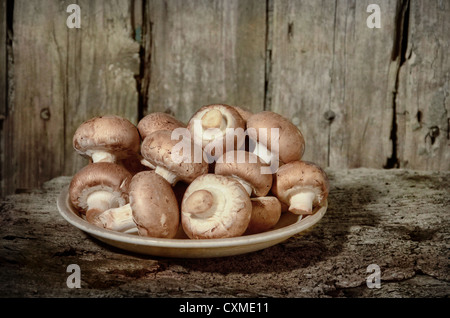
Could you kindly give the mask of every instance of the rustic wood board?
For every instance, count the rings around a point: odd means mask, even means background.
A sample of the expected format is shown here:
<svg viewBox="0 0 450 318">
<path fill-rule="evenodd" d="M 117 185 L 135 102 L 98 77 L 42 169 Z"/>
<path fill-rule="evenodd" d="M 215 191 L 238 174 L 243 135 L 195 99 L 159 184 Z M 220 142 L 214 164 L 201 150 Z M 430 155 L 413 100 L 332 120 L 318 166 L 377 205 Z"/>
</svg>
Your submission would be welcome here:
<svg viewBox="0 0 450 318">
<path fill-rule="evenodd" d="M 123 116 L 134 122 L 149 112 L 162 111 L 173 114 L 185 121 L 202 105 L 212 103 L 237 104 L 256 112 L 264 109 L 276 111 L 292 120 L 304 133 L 307 145 L 304 159 L 335 168 L 370 167 L 397 167 L 424 170 L 450 170 L 449 65 L 449 1 L 401 0 L 378 1 L 381 11 L 381 29 L 371 29 L 366 26 L 367 6 L 373 1 L 311 1 L 237 0 L 189 1 L 175 0 L 77 1 L 81 8 L 81 29 L 70 29 L 66 27 L 67 7 L 72 1 L 43 0 L 38 2 L 0 0 L 0 6 L 13 5 L 15 10 L 1 10 L 0 35 L 0 101 L 6 101 L 0 106 L 1 172 L 2 194 L 32 188 L 60 174 L 71 175 L 87 162 L 73 151 L 71 140 L 76 127 L 83 121 L 97 115 L 112 113 Z M 6 40 L 8 32 L 13 41 L 11 47 Z"/>
<path fill-rule="evenodd" d="M 9 106 L 8 115 L 4 122 L 3 128 L 8 134 L 4 136 L 5 142 L 3 167 L 6 188 L 18 189 L 38 186 L 44 180 L 49 179 L 60 174 L 64 165 L 64 82 L 64 75 L 60 71 L 65 69 L 61 63 L 53 31 L 65 29 L 65 11 L 59 7 L 58 3 L 49 1 L 36 3 L 27 1 L 14 1 L 14 38 L 12 43 L 14 68 L 13 72 L 14 91 Z M 53 15 L 55 19 L 48 18 Z M 55 14 L 60 10 L 61 14 Z"/>
<path fill-rule="evenodd" d="M 376 168 L 382 168 L 392 154 L 392 142 L 390 138 L 393 121 L 393 92 L 395 85 L 396 64 L 391 62 L 392 52 L 395 46 L 396 24 L 397 13 L 402 9 L 397 0 L 379 2 L 380 8 L 381 28 L 368 28 L 367 21 L 369 14 L 366 9 L 373 1 L 365 1 L 355 1 L 337 2 L 335 15 L 333 59 L 331 73 L 331 82 L 329 110 L 334 113 L 335 118 L 330 121 L 329 132 L 329 156 L 328 165 L 338 168 L 371 167 Z"/>
<path fill-rule="evenodd" d="M 22 1 L 14 1 L 14 40 L 13 44 L 14 74 L 14 87 L 13 98 L 10 102 L 11 111 L 5 121 L 3 129 L 9 134 L 5 136 L 5 187 L 11 189 L 28 189 L 60 174 L 72 174 L 87 162 L 75 153 L 72 146 L 72 136 L 78 126 L 84 121 L 94 116 L 108 114 L 117 114 L 137 123 L 137 113 L 138 97 L 134 76 L 139 73 L 139 44 L 133 40 L 133 31 L 131 25 L 131 1 L 78 1 L 81 11 L 81 28 L 68 29 L 65 21 L 69 15 L 66 10 L 71 1 L 42 1 L 38 2 Z"/>
<path fill-rule="evenodd" d="M 392 84 L 389 80 L 391 63 L 391 55 L 395 33 L 395 16 L 397 8 L 396 1 L 383 1 L 381 5 L 382 29 L 371 29 L 367 27 L 366 21 L 369 14 L 366 10 L 371 1 L 316 2 L 306 1 L 274 1 L 272 68 L 271 109 L 291 119 L 302 130 L 306 140 L 305 159 L 316 162 L 320 165 L 340 168 L 361 166 L 381 168 L 390 155 L 392 146 L 389 139 L 392 122 Z"/>
<path fill-rule="evenodd" d="M 65 164 L 63 174 L 73 174 L 87 162 L 79 157 L 73 150 L 71 139 L 77 127 L 84 121 L 92 117 L 108 114 L 114 114 L 127 118 L 136 125 L 138 121 L 138 94 L 135 76 L 139 74 L 140 61 L 139 54 L 139 44 L 134 40 L 133 13 L 132 1 L 84 1 L 79 2 L 82 14 L 82 29 L 63 29 L 60 33 L 60 45 L 67 45 L 65 50 L 66 58 L 63 62 L 66 68 L 65 125 Z"/>
<path fill-rule="evenodd" d="M 450 1 L 441 1 L 435 2 L 411 0 L 410 7 L 409 29 L 403 65 L 400 72 L 397 108 L 399 147 L 399 160 L 402 167 L 415 167 L 425 170 L 450 170 L 450 53 L 450 18 Z"/>
<path fill-rule="evenodd" d="M 70 177 L 59 177 L 44 184 L 43 188 L 7 197 L 0 202 L 0 222 L 2 245 L 0 252 L 0 297 L 270 297 L 450 297 L 449 245 L 450 214 L 450 172 L 422 172 L 407 170 L 379 170 L 362 168 L 347 170 L 327 169 L 331 184 L 328 210 L 323 219 L 313 228 L 282 243 L 264 250 L 244 255 L 212 259 L 170 259 L 133 254 L 105 245 L 68 224 L 58 213 L 56 199 L 62 188 L 70 182 Z M 71 289 L 65 284 L 69 275 L 66 271 L 69 264 L 80 265 L 81 288 Z M 367 288 L 367 266 L 377 264 L 381 271 L 381 288 Z"/>
<path fill-rule="evenodd" d="M 332 64 L 335 4 L 331 2 L 318 3 L 309 1 L 274 1 L 273 10 L 273 15 L 271 67 L 271 92 L 269 109 L 278 113 L 288 118 L 299 127 L 305 138 L 306 148 L 304 158 L 323 166 L 327 164 L 328 158 L 328 121 L 323 117 L 329 106 L 330 74 Z"/>
<path fill-rule="evenodd" d="M 242 106 L 254 111 L 261 111 L 264 106 L 266 7 L 264 1 L 253 0 L 243 1 L 225 1 L 221 0 L 207 1 L 170 1 L 150 0 L 147 5 L 146 40 L 146 55 L 150 60 L 146 68 L 145 80 L 143 84 L 147 89 L 146 104 L 144 114 L 155 111 L 162 111 L 176 115 L 180 120 L 187 122 L 194 112 L 204 105 L 219 103 Z"/>
<path fill-rule="evenodd" d="M 0 197 L 4 195 L 6 191 L 5 190 L 3 165 L 4 159 L 4 140 L 5 140 L 4 136 L 6 133 L 3 128 L 3 123 L 5 119 L 7 114 L 8 102 L 7 94 L 8 88 L 8 71 L 7 52 L 8 48 L 7 43 L 7 0 L 0 0 Z"/>
</svg>

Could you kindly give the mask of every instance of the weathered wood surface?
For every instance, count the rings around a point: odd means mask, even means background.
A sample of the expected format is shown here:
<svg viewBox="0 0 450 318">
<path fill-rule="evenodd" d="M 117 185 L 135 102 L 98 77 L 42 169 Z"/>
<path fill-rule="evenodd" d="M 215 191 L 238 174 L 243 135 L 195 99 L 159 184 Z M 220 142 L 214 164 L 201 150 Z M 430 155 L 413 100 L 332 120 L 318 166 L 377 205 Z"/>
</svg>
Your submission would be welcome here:
<svg viewBox="0 0 450 318">
<path fill-rule="evenodd" d="M 409 19 L 409 28 L 407 44 L 399 77 L 397 110 L 399 158 L 401 167 L 420 167 L 424 170 L 450 170 L 450 53 L 450 18 L 450 1 L 438 1 L 433 3 L 418 1 L 411 1 Z"/>
<path fill-rule="evenodd" d="M 450 241 L 450 172 L 422 172 L 406 170 L 377 170 L 369 169 L 335 170 L 327 169 L 331 184 L 328 210 L 321 222 L 304 234 L 295 236 L 282 243 L 258 252 L 230 257 L 210 259 L 170 259 L 132 254 L 105 245 L 70 225 L 58 214 L 56 200 L 61 188 L 69 183 L 71 177 L 59 177 L 44 184 L 43 188 L 6 197 L 0 204 L 0 223 L 2 246 L 0 252 L 0 297 L 243 297 L 450 297 L 449 247 Z M 69 264 L 79 264 L 81 271 L 81 289 L 69 289 L 65 283 L 69 274 L 66 270 Z M 367 268 L 371 264 L 378 264 L 381 270 L 381 289 L 371 289 L 366 286 Z"/>
<path fill-rule="evenodd" d="M 4 145 L 3 179 L 5 189 L 28 189 L 38 186 L 44 181 L 62 174 L 73 174 L 81 167 L 86 164 L 86 160 L 75 154 L 72 145 L 72 137 L 77 127 L 84 121 L 94 116 L 109 114 L 117 114 L 137 123 L 137 111 L 138 95 L 134 76 L 139 73 L 139 44 L 133 40 L 131 22 L 131 1 L 77 1 L 81 8 L 81 28 L 67 28 L 66 21 L 69 15 L 66 11 L 67 7 L 73 1 L 54 1 L 50 0 L 35 2 L 16 0 L 14 4 L 12 56 L 14 67 L 12 73 L 14 86 L 13 97 L 9 102 L 10 110 L 3 126 L 5 133 Z"/>
<path fill-rule="evenodd" d="M 7 0 L 0 0 L 0 196 L 4 195 L 4 172 L 2 168 L 1 168 L 5 159 L 4 156 L 4 142 L 5 138 L 4 136 L 7 132 L 4 131 L 3 127 L 3 123 L 7 115 L 8 101 L 7 95 L 8 89 L 8 62 L 7 58 L 8 56 L 7 52 L 8 48 L 7 41 L 8 37 L 7 32 Z"/>
<path fill-rule="evenodd" d="M 155 111 L 170 112 L 185 122 L 201 105 L 213 103 L 237 104 L 255 111 L 272 110 L 286 116 L 302 129 L 307 142 L 305 158 L 325 167 L 340 168 L 369 167 L 373 168 L 394 167 L 423 170 L 450 170 L 449 73 L 449 1 L 405 0 L 379 0 L 381 28 L 369 28 L 367 7 L 373 1 L 243 0 L 186 1 L 174 0 L 77 1 L 81 9 L 81 29 L 69 29 L 66 25 L 68 0 L 22 1 L 1 1 L 9 6 L 0 25 L 0 60 L 8 59 L 8 69 L 0 68 L 0 88 L 8 103 L 0 111 L 5 117 L 0 128 L 2 159 L 2 194 L 34 188 L 55 176 L 74 174 L 86 161 L 75 154 L 70 143 L 77 125 L 93 116 L 110 113 L 121 115 L 135 122 L 148 113 Z M 8 32 L 13 40 L 11 45 L 3 40 Z"/>
<path fill-rule="evenodd" d="M 187 122 L 194 112 L 204 105 L 218 103 L 243 106 L 254 111 L 263 111 L 264 103 L 266 13 L 265 2 L 257 0 L 241 1 L 237 0 L 227 1 L 220 0 L 208 1 L 186 1 L 178 0 L 172 1 L 150 0 L 147 6 L 147 27 L 146 38 L 150 43 L 151 57 L 146 76 L 148 88 L 146 111 L 164 111 L 176 115 L 180 120 Z"/>
</svg>

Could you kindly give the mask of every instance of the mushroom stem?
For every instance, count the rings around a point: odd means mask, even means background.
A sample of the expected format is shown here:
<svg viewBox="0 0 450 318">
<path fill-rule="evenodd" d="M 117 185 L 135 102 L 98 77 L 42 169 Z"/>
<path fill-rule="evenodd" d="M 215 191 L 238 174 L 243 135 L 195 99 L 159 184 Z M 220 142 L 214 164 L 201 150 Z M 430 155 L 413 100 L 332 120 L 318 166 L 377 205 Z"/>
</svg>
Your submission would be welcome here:
<svg viewBox="0 0 450 318">
<path fill-rule="evenodd" d="M 112 230 L 120 232 L 126 232 L 128 233 L 133 232 L 137 232 L 137 227 L 133 219 L 132 210 L 130 204 L 127 204 L 120 207 L 109 209 L 98 215 L 95 219 L 95 224 L 101 227 Z"/>
<path fill-rule="evenodd" d="M 173 186 L 179 181 L 179 177 L 177 175 L 161 166 L 157 166 L 155 170 L 155 173 L 159 174 L 161 176 L 165 179 Z"/>
<path fill-rule="evenodd" d="M 187 199 L 185 203 L 186 208 L 185 212 L 198 215 L 198 214 L 202 214 L 210 210 L 214 203 L 214 198 L 211 192 L 206 190 L 197 190 L 190 195 Z"/>
<path fill-rule="evenodd" d="M 253 153 L 259 157 L 259 158 L 265 162 L 265 163 L 270 164 L 271 161 L 273 156 L 270 150 L 263 144 L 259 142 L 256 142 L 255 145 L 255 149 L 254 147 Z"/>
<path fill-rule="evenodd" d="M 157 168 L 151 163 L 147 160 L 145 159 L 141 159 L 140 162 L 141 164 L 154 170 L 155 169 Z"/>
<path fill-rule="evenodd" d="M 101 162 L 112 162 L 112 163 L 116 162 L 116 157 L 112 154 L 108 152 L 104 151 L 96 150 L 97 151 L 93 151 L 91 157 L 94 163 Z"/>
<path fill-rule="evenodd" d="M 117 197 L 111 192 L 103 190 L 97 190 L 88 195 L 86 202 L 89 210 L 93 209 L 97 209 L 101 211 L 104 211 L 111 208 L 112 207 L 117 207 Z"/>
<path fill-rule="evenodd" d="M 214 128 L 218 128 L 221 130 L 225 130 L 227 124 L 226 121 L 219 110 L 215 109 L 211 109 L 204 114 L 201 119 L 202 123 L 202 127 L 205 129 Z"/>
<path fill-rule="evenodd" d="M 313 208 L 313 202 L 316 195 L 315 191 L 309 190 L 305 190 L 297 193 L 291 196 L 290 201 L 289 211 L 295 214 L 312 214 Z"/>
<path fill-rule="evenodd" d="M 236 179 L 245 189 L 249 196 L 251 196 L 253 191 L 253 189 L 250 183 L 241 178 L 237 176 L 232 175 L 232 177 Z"/>
</svg>

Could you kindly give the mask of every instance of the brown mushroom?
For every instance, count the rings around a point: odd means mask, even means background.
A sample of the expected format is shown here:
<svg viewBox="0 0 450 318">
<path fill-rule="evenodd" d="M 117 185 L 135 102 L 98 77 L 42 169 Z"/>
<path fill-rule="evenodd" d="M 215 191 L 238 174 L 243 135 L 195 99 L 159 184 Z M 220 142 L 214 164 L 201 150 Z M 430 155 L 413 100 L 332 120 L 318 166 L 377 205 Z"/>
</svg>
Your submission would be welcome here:
<svg viewBox="0 0 450 318">
<path fill-rule="evenodd" d="M 129 203 L 117 208 L 112 208 L 100 213 L 96 213 L 95 218 L 93 218 L 92 223 L 100 227 L 115 231 L 132 233 L 137 231 L 142 236 L 164 238 L 172 238 L 176 235 L 179 225 L 179 214 L 178 203 L 174 193 L 171 187 L 165 179 L 158 175 L 153 171 L 144 171 L 138 173 L 133 177 L 129 186 Z"/>
<path fill-rule="evenodd" d="M 165 238 L 172 238 L 176 235 L 179 225 L 179 209 L 176 197 L 169 183 L 162 177 L 153 171 L 144 171 L 135 175 L 130 185 L 130 204 L 134 221 L 138 229 L 138 233 L 142 236 Z"/>
<path fill-rule="evenodd" d="M 264 232 L 269 230 L 273 228 L 278 222 L 280 218 L 281 214 L 281 206 L 280 202 L 276 197 L 272 196 L 268 196 L 262 197 L 251 198 L 252 206 L 252 215 L 248 226 L 245 234 L 254 234 Z"/>
<path fill-rule="evenodd" d="M 237 179 L 244 187 L 248 193 L 249 196 L 258 196 L 256 197 L 266 196 L 270 190 L 272 185 L 272 174 L 264 174 L 263 167 L 267 167 L 267 164 L 263 163 L 259 157 L 252 153 L 242 150 L 235 151 L 230 151 L 221 156 L 216 162 L 215 167 L 215 173 L 221 175 L 229 176 Z"/>
<path fill-rule="evenodd" d="M 177 128 L 187 127 L 184 123 L 180 121 L 173 116 L 169 114 L 161 112 L 155 112 L 147 115 L 140 120 L 137 126 L 142 140 L 143 140 L 150 134 L 155 131 L 160 130 L 173 130 Z"/>
<path fill-rule="evenodd" d="M 293 161 L 280 167 L 274 177 L 272 191 L 278 198 L 281 201 L 289 205 L 289 211 L 295 214 L 312 214 L 315 206 L 322 205 L 328 196 L 329 190 L 329 183 L 326 173 L 317 165 L 313 163 L 305 161 Z"/>
<path fill-rule="evenodd" d="M 305 145 L 305 140 L 300 130 L 286 118 L 276 113 L 269 111 L 263 111 L 250 116 L 247 121 L 247 132 L 249 137 L 252 142 L 254 148 L 253 152 L 259 156 L 267 163 L 275 167 L 274 172 L 279 165 L 301 159 L 304 153 Z"/>
<path fill-rule="evenodd" d="M 69 188 L 69 196 L 71 204 L 83 215 L 86 214 L 87 221 L 91 221 L 94 216 L 106 210 L 124 205 L 128 202 L 128 190 L 129 184 L 132 178 L 131 174 L 123 167 L 115 163 L 103 162 L 91 163 L 84 167 L 75 174 L 72 179 Z"/>
<path fill-rule="evenodd" d="M 140 120 L 137 126 L 142 140 L 145 140 L 146 137 L 153 132 L 159 130 L 168 130 L 172 131 L 178 128 L 185 128 L 186 126 L 185 124 L 177 119 L 173 116 L 169 114 L 161 112 L 155 112 L 147 115 Z M 141 156 L 140 161 L 141 165 L 145 166 L 152 169 L 157 168 Z"/>
<path fill-rule="evenodd" d="M 116 162 L 120 159 L 123 159 L 138 153 L 140 145 L 140 137 L 137 128 L 128 119 L 113 115 L 95 117 L 82 123 L 77 129 L 73 137 L 73 146 L 76 151 L 83 156 L 92 158 L 92 162 Z"/>
<path fill-rule="evenodd" d="M 235 237 L 242 235 L 245 231 L 250 221 L 251 216 L 252 206 L 250 199 L 246 191 L 238 181 L 230 177 L 212 174 L 207 174 L 198 177 L 188 187 L 182 200 L 181 213 L 182 226 L 187 236 L 193 239 L 205 239 Z"/>
<path fill-rule="evenodd" d="M 179 141 L 171 138 L 172 132 L 168 130 L 159 130 L 152 133 L 146 137 L 141 146 L 141 154 L 146 160 L 156 167 L 155 172 L 162 176 L 173 186 L 180 180 L 189 183 L 199 176 L 208 172 L 208 164 L 200 154 L 200 158 L 195 158 L 194 145 L 191 139 Z M 176 147 L 182 144 L 180 150 Z"/>
<path fill-rule="evenodd" d="M 215 104 L 201 107 L 191 118 L 188 123 L 187 127 L 193 137 L 195 143 L 201 145 L 210 158 L 209 161 L 213 161 L 219 157 L 225 152 L 235 149 L 239 149 L 245 142 L 245 121 L 234 107 L 222 104 Z"/>
<path fill-rule="evenodd" d="M 253 115 L 253 113 L 249 110 L 247 108 L 233 105 L 231 106 L 236 109 L 236 110 L 241 116 L 245 122 L 247 121 L 249 117 Z"/>
</svg>

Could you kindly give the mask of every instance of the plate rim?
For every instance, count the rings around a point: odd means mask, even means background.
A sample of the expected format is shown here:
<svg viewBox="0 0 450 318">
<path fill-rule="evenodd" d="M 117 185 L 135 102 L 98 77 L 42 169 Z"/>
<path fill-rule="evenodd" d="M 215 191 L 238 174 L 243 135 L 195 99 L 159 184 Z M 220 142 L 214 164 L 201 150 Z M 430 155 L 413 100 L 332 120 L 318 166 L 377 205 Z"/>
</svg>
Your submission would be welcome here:
<svg viewBox="0 0 450 318">
<path fill-rule="evenodd" d="M 144 237 L 126 233 L 118 232 L 100 228 L 88 222 L 75 214 L 69 207 L 69 184 L 62 189 L 57 198 L 57 205 L 59 213 L 68 223 L 77 228 L 96 237 L 113 241 L 149 247 L 186 249 L 207 248 L 223 248 L 259 244 L 267 242 L 286 239 L 295 235 L 313 226 L 321 220 L 327 211 L 328 203 L 326 199 L 323 205 L 317 208 L 314 214 L 304 217 L 299 221 L 281 228 L 260 233 L 228 238 L 206 239 L 178 239 L 160 238 Z"/>
</svg>

